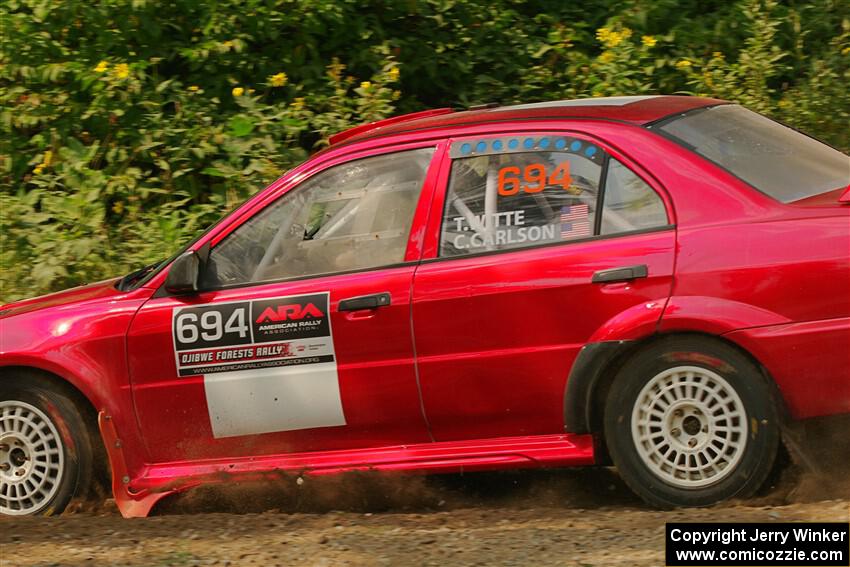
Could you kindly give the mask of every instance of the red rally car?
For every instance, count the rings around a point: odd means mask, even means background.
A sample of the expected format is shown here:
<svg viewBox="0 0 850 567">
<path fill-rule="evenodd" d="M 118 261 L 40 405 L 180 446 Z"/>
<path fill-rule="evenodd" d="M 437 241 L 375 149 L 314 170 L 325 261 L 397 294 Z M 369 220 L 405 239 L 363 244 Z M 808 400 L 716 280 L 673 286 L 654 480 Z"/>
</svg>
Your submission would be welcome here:
<svg viewBox="0 0 850 567">
<path fill-rule="evenodd" d="M 163 496 L 204 483 L 262 477 L 284 471 L 310 475 L 355 470 L 443 472 L 613 463 L 630 488 L 655 506 L 697 506 L 755 493 L 775 465 L 783 423 L 850 411 L 850 157 L 818 141 L 734 104 L 707 98 L 641 95 L 462 110 L 436 109 L 367 124 L 336 135 L 329 147 L 267 187 L 170 259 L 117 279 L 3 306 L 0 312 L 0 514 L 56 514 L 87 487 L 100 460 L 108 460 L 116 503 L 125 516 L 145 516 Z"/>
</svg>

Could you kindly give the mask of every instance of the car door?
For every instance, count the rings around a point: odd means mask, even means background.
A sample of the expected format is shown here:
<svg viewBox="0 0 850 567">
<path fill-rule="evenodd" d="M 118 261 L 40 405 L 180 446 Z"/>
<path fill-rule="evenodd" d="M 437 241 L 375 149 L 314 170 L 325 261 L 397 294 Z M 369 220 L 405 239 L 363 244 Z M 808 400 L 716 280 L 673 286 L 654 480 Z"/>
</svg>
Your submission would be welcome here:
<svg viewBox="0 0 850 567">
<path fill-rule="evenodd" d="M 410 292 L 413 274 L 421 249 L 412 233 L 428 213 L 433 185 L 429 172 L 436 148 L 432 145 L 348 160 L 309 174 L 308 178 L 249 218 L 211 238 L 211 247 L 198 249 L 203 261 L 200 293 L 171 296 L 161 290 L 140 309 L 129 330 L 128 345 L 131 382 L 139 423 L 153 462 L 351 448 L 429 441 L 416 383 L 410 320 Z"/>
<path fill-rule="evenodd" d="M 435 441 L 558 433 L 564 431 L 564 393 L 568 373 L 579 350 L 607 326 L 630 313 L 646 310 L 657 319 L 672 289 L 675 232 L 665 199 L 627 159 L 589 136 L 571 133 L 531 132 L 452 139 L 443 169 L 445 188 L 434 201 L 430 230 L 434 237 L 414 278 L 413 299 L 414 332 L 423 403 Z"/>
</svg>

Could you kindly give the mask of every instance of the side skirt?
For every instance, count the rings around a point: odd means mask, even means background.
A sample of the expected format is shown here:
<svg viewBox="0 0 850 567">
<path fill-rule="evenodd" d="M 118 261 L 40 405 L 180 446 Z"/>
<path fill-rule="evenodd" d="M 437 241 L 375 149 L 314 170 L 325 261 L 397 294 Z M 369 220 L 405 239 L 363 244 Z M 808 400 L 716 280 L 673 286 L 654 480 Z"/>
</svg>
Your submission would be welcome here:
<svg viewBox="0 0 850 567">
<path fill-rule="evenodd" d="M 129 479 L 120 440 L 110 418 L 102 411 L 99 415 L 99 423 L 112 469 L 112 487 L 116 503 L 123 517 L 146 517 L 157 502 L 168 495 L 202 485 L 238 481 L 276 479 L 284 472 L 312 475 L 330 474 L 354 471 L 390 471 L 414 473 L 451 473 L 503 469 L 579 466 L 594 464 L 594 443 L 591 435 L 565 434 L 441 442 L 362 449 L 271 455 L 234 459 L 187 461 L 151 465 L 137 478 Z"/>
</svg>

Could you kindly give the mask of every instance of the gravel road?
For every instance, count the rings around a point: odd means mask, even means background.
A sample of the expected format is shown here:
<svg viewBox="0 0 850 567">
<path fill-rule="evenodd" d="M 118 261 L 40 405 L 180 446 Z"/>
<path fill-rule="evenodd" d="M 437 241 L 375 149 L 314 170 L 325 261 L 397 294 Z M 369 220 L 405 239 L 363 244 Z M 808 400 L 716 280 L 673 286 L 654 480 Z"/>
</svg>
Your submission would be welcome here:
<svg viewBox="0 0 850 567">
<path fill-rule="evenodd" d="M 636 566 L 663 565 L 664 523 L 674 521 L 850 521 L 850 483 L 840 476 L 809 478 L 787 473 L 765 497 L 706 509 L 660 512 L 637 502 L 610 469 L 523 472 L 442 477 L 391 477 L 364 474 L 281 482 L 279 486 L 248 486 L 199 490 L 165 504 L 149 519 L 123 520 L 109 502 L 96 510 L 74 511 L 55 518 L 0 518 L 0 566 L 49 566 L 131 565 L 135 566 L 244 565 L 370 566 L 375 565 L 487 565 Z"/>
<path fill-rule="evenodd" d="M 141 566 L 244 565 L 355 566 L 458 565 L 663 566 L 664 523 L 674 521 L 709 522 L 850 521 L 850 418 L 838 423 L 812 424 L 804 435 L 794 437 L 798 465 L 787 467 L 758 498 L 707 508 L 664 512 L 647 507 L 626 488 L 613 469 L 603 467 L 546 471 L 523 471 L 443 476 L 405 476 L 364 473 L 324 477 L 284 478 L 272 485 L 245 485 L 197 489 L 159 504 L 151 518 L 123 520 L 110 500 L 88 509 L 78 506 L 55 518 L 0 518 L 0 566 Z"/>
</svg>

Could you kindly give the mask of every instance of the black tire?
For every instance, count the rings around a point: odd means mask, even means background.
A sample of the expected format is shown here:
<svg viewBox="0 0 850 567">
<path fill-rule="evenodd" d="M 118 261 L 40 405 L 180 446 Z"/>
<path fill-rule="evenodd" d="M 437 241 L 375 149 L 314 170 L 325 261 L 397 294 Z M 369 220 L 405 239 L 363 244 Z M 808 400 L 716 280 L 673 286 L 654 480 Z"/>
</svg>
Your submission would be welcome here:
<svg viewBox="0 0 850 567">
<path fill-rule="evenodd" d="M 0 473 L 0 483 L 6 483 L 0 489 L 0 515 L 54 515 L 63 512 L 74 496 L 87 494 L 91 483 L 93 467 L 93 455 L 92 444 L 84 418 L 71 396 L 37 375 L 24 374 L 10 377 L 0 377 L 0 466 L 7 465 Z M 13 421 L 12 411 L 36 420 L 38 433 L 29 428 L 29 440 L 22 438 L 22 433 L 13 431 L 9 426 Z M 26 478 L 30 485 L 11 488 L 12 481 L 22 482 Z M 36 450 L 47 449 L 48 456 L 27 455 Z M 18 490 L 33 496 L 25 500 L 19 500 Z M 23 471 L 19 479 L 14 473 Z M 59 451 L 63 457 L 59 461 Z"/>
<path fill-rule="evenodd" d="M 773 468 L 779 446 L 781 425 L 774 390 L 762 373 L 743 353 L 719 340 L 692 336 L 680 336 L 659 340 L 633 355 L 619 371 L 610 389 L 604 413 L 604 431 L 607 448 L 622 478 L 631 489 L 648 503 L 661 508 L 707 506 L 731 498 L 746 498 L 753 495 L 763 484 Z"/>
</svg>

